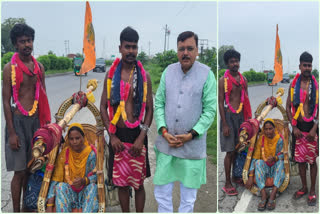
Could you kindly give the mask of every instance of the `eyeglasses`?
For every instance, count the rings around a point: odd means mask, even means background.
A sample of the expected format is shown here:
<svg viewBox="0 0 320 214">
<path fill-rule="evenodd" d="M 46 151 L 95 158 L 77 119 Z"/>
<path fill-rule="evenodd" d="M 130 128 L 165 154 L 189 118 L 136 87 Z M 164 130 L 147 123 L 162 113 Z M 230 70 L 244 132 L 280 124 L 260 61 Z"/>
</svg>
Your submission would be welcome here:
<svg viewBox="0 0 320 214">
<path fill-rule="evenodd" d="M 178 48 L 178 51 L 181 52 L 185 52 L 186 49 L 188 52 L 192 52 L 195 48 L 191 46 L 187 46 L 189 47 L 182 47 Z"/>
</svg>

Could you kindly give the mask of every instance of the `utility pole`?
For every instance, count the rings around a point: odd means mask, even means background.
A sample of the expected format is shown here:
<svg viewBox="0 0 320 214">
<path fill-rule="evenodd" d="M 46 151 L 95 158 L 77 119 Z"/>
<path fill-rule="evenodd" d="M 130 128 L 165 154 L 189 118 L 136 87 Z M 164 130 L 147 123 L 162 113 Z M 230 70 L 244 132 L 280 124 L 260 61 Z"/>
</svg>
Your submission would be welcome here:
<svg viewBox="0 0 320 214">
<path fill-rule="evenodd" d="M 69 52 L 70 52 L 69 41 L 70 40 L 64 40 L 65 48 L 66 56 L 66 58 Z"/>
<path fill-rule="evenodd" d="M 164 49 L 164 53 L 166 50 L 166 44 L 167 30 L 167 25 L 166 23 L 165 30 L 165 36 Z"/>
<path fill-rule="evenodd" d="M 65 48 L 65 52 L 67 57 L 67 40 L 64 40 Z"/>
<path fill-rule="evenodd" d="M 149 40 L 148 44 L 149 48 L 148 49 L 149 59 L 150 57 L 150 48 L 151 42 Z"/>
<path fill-rule="evenodd" d="M 261 72 L 264 72 L 264 61 L 262 59 L 261 64 L 261 70 L 262 68 Z"/>
<path fill-rule="evenodd" d="M 167 32 L 168 41 L 167 44 L 167 50 L 169 50 L 169 36 L 171 31 L 168 29 Z"/>
<path fill-rule="evenodd" d="M 103 48 L 102 52 L 101 57 L 105 58 L 105 37 L 103 40 Z"/>
<path fill-rule="evenodd" d="M 208 39 L 198 39 L 198 40 L 200 44 L 200 58 L 203 59 L 203 57 L 204 45 L 206 48 L 205 47 L 206 51 L 208 49 L 208 45 L 209 41 Z"/>
</svg>

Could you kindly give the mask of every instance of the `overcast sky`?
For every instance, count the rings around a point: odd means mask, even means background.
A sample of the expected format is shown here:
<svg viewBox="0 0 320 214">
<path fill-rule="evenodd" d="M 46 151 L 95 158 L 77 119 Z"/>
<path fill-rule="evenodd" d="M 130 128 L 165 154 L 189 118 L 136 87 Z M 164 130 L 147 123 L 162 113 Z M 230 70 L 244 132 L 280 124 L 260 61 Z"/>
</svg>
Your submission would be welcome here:
<svg viewBox="0 0 320 214">
<path fill-rule="evenodd" d="M 176 49 L 176 41 L 178 34 L 184 31 L 189 30 L 193 31 L 198 34 L 200 39 L 208 39 L 210 47 L 217 47 L 217 23 L 216 2 L 90 2 L 92 12 L 92 16 L 96 39 L 96 49 L 97 57 L 109 57 L 113 54 L 118 54 L 118 49 L 120 32 L 127 26 L 131 26 L 137 30 L 140 36 L 139 45 L 139 49 L 149 53 L 149 40 L 150 42 L 150 55 L 164 51 L 164 30 L 166 23 L 171 31 L 169 38 L 169 49 Z M 65 48 L 64 41 L 69 40 L 71 54 L 82 52 L 82 48 L 85 8 L 85 1 L 81 2 L 2 2 L 1 20 L 11 17 L 21 17 L 25 18 L 28 24 L 34 28 L 36 32 L 35 45 L 35 55 L 46 54 L 50 50 L 59 55 L 65 54 Z"/>
<path fill-rule="evenodd" d="M 224 45 L 234 45 L 235 49 L 241 53 L 241 59 L 240 70 L 245 71 L 253 68 L 258 71 L 264 69 L 268 70 L 273 68 L 275 50 L 276 24 L 279 24 L 279 34 L 283 59 L 283 63 L 284 73 L 294 71 L 298 71 L 299 57 L 302 52 L 307 51 L 312 54 L 314 59 L 313 63 L 313 67 L 318 69 L 319 61 L 319 2 L 219 2 L 218 6 L 219 14 L 219 39 L 218 37 L 219 46 Z"/>
<path fill-rule="evenodd" d="M 298 71 L 299 57 L 303 51 L 309 51 L 314 57 L 314 68 L 318 68 L 319 62 L 319 2 L 224 2 L 218 1 L 219 15 L 219 45 L 233 45 L 242 54 L 240 71 L 245 71 L 253 68 L 258 71 L 265 69 L 273 69 L 276 28 L 276 24 L 279 24 L 279 34 L 283 59 L 284 72 Z M 166 23 L 171 31 L 169 39 L 169 49 L 176 49 L 176 39 L 178 34 L 186 30 L 191 30 L 197 33 L 200 39 L 208 39 L 210 47 L 217 47 L 217 2 L 100 2 L 94 1 L 90 3 L 93 16 L 93 22 L 96 38 L 96 49 L 97 57 L 107 57 L 118 54 L 119 37 L 121 30 L 127 26 L 132 26 L 137 30 L 140 36 L 139 49 L 149 53 L 149 41 L 150 43 L 150 55 L 164 51 L 164 28 Z M 80 2 L 2 2 L 1 20 L 11 17 L 24 17 L 28 24 L 36 30 L 35 47 L 35 55 L 42 55 L 51 50 L 58 55 L 66 55 L 64 40 L 69 40 L 70 53 L 82 53 L 82 47 L 85 5 L 85 1 Z"/>
</svg>

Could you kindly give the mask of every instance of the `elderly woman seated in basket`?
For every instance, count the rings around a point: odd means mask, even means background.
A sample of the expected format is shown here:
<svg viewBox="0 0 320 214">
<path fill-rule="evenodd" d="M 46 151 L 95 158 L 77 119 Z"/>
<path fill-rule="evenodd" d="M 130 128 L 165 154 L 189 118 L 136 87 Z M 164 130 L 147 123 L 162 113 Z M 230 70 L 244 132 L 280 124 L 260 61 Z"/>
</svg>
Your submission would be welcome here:
<svg viewBox="0 0 320 214">
<path fill-rule="evenodd" d="M 47 212 L 53 212 L 55 206 L 56 212 L 71 212 L 75 209 L 82 210 L 82 212 L 98 212 L 98 198 L 96 181 L 97 177 L 95 173 L 96 169 L 96 150 L 93 145 L 89 145 L 87 140 L 84 134 L 84 130 L 81 124 L 74 123 L 69 126 L 66 143 L 68 143 L 66 147 L 62 150 L 58 156 L 52 178 L 47 198 Z"/>
<path fill-rule="evenodd" d="M 282 137 L 277 131 L 275 126 L 275 122 L 271 119 L 266 119 L 263 125 L 262 131 L 254 149 L 253 156 L 250 167 L 249 172 L 249 177 L 246 186 L 249 190 L 252 186 L 255 178 L 258 187 L 261 193 L 261 200 L 258 206 L 258 210 L 263 211 L 267 207 L 268 210 L 272 210 L 275 208 L 276 204 L 275 200 L 277 191 L 283 182 L 285 177 L 284 164 L 283 145 L 283 141 Z M 265 187 L 267 177 L 273 178 L 273 186 L 272 191 L 269 198 L 266 192 Z"/>
</svg>

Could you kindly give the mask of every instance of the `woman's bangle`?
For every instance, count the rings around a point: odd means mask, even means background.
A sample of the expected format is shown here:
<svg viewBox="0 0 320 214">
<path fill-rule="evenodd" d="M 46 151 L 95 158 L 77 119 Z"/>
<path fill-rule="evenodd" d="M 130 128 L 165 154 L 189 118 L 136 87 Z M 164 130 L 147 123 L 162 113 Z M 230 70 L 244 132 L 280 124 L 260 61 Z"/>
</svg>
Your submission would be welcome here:
<svg viewBox="0 0 320 214">
<path fill-rule="evenodd" d="M 91 181 L 87 178 L 89 177 L 85 177 L 86 185 L 87 186 L 90 182 Z"/>
<path fill-rule="evenodd" d="M 276 163 L 279 159 L 279 157 L 277 156 L 275 156 L 275 161 Z"/>
<path fill-rule="evenodd" d="M 254 174 L 249 174 L 249 178 L 250 177 L 254 176 Z"/>
<path fill-rule="evenodd" d="M 50 207 L 56 205 L 54 204 L 47 204 L 47 207 Z"/>
</svg>

